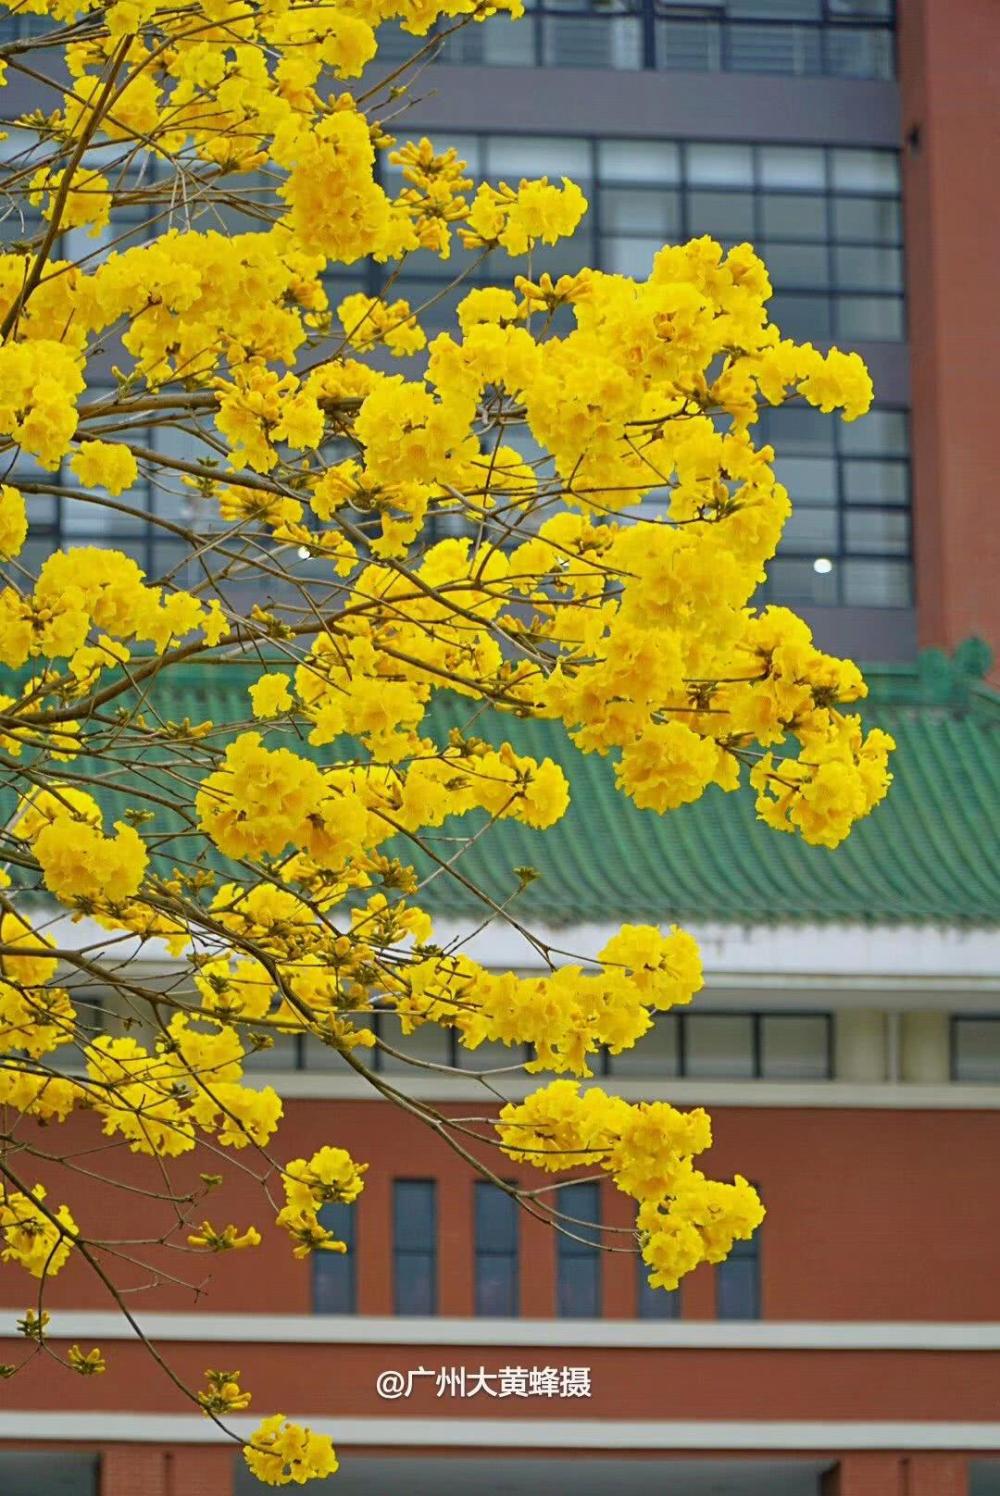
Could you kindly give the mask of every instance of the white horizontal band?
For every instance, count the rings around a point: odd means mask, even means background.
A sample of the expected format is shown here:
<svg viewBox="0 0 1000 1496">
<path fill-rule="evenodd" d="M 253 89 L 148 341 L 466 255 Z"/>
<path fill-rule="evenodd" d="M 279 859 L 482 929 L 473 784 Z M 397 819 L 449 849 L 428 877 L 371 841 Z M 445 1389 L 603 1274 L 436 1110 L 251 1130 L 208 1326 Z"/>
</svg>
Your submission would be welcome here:
<svg viewBox="0 0 1000 1496">
<path fill-rule="evenodd" d="M 667 1100 L 678 1106 L 703 1105 L 716 1110 L 727 1108 L 797 1108 L 907 1110 L 1000 1110 L 1000 1086 L 966 1084 L 874 1083 L 741 1080 L 736 1081 L 611 1077 L 598 1076 L 582 1085 L 612 1086 L 615 1094 L 626 1100 Z M 285 1100 L 381 1100 L 363 1078 L 339 1073 L 275 1071 L 261 1071 L 247 1072 L 248 1084 L 273 1086 Z M 436 1076 L 415 1070 L 386 1077 L 406 1096 L 422 1101 L 495 1102 L 480 1082 L 458 1070 Z M 494 1078 L 508 1100 L 518 1100 L 538 1089 L 541 1078 L 510 1073 Z"/>
<path fill-rule="evenodd" d="M 549 1352 L 561 1347 L 728 1350 L 983 1352 L 1000 1351 L 1000 1322 L 732 1322 L 714 1321 L 564 1320 L 251 1314 L 147 1313 L 139 1316 L 143 1330 L 153 1341 L 232 1344 L 406 1345 L 424 1347 L 532 1347 Z M 48 1333 L 51 1340 L 126 1341 L 135 1337 L 125 1318 L 112 1311 L 54 1311 Z M 0 1338 L 16 1338 L 17 1311 L 0 1311 Z"/>
<path fill-rule="evenodd" d="M 788 986 L 800 979 L 824 984 L 831 992 L 883 988 L 905 992 L 928 985 L 939 993 L 1000 988 L 997 958 L 998 925 L 963 926 L 943 923 L 862 923 L 853 921 L 751 923 L 689 922 L 685 925 L 698 941 L 709 985 L 760 987 Z M 481 931 L 464 947 L 470 956 L 489 967 L 534 970 L 544 967 L 538 947 L 498 920 Z M 592 959 L 620 927 L 614 924 L 582 923 L 569 926 L 533 925 L 531 934 L 560 961 Z M 51 907 L 33 916 L 58 947 L 75 950 L 107 947 L 109 935 L 90 919 L 75 919 L 60 908 Z M 169 967 L 177 965 L 162 941 L 114 937 L 112 949 L 117 960 L 132 958 Z M 475 921 L 435 920 L 435 940 L 444 947 L 468 937 Z"/>
<path fill-rule="evenodd" d="M 568 1449 L 801 1451 L 902 1450 L 1000 1450 L 1000 1423 L 898 1422 L 769 1422 L 657 1421 L 343 1417 L 327 1419 L 289 1413 L 291 1419 L 348 1446 Z M 175 1415 L 27 1412 L 0 1412 L 0 1440 L 62 1442 L 182 1444 L 217 1444 L 225 1437 L 212 1422 L 196 1415 Z M 251 1437 L 259 1420 L 241 1415 L 227 1421 L 227 1427 L 242 1440 Z"/>
</svg>

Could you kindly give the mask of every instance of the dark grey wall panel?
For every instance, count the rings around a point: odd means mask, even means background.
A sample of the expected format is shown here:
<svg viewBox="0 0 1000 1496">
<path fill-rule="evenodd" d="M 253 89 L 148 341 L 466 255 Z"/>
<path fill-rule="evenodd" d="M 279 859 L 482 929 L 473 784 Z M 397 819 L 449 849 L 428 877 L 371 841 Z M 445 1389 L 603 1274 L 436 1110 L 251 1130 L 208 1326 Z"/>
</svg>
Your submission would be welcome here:
<svg viewBox="0 0 1000 1496">
<path fill-rule="evenodd" d="M 427 67 L 413 93 L 423 97 L 395 121 L 398 130 L 415 125 L 460 131 L 485 130 L 625 136 L 640 135 L 729 140 L 759 140 L 895 147 L 900 139 L 899 87 L 894 83 L 846 81 L 824 77 L 788 78 L 775 76 L 538 68 L 443 66 Z M 366 78 L 366 88 L 378 73 L 374 68 Z"/>
</svg>

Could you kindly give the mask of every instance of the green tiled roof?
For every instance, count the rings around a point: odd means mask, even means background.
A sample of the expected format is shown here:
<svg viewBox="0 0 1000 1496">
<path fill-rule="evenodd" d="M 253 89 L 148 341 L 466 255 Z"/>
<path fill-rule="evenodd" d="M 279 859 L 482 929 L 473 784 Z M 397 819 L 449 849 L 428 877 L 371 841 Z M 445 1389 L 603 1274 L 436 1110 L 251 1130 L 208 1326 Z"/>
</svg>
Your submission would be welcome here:
<svg viewBox="0 0 1000 1496">
<path fill-rule="evenodd" d="M 544 833 L 501 822 L 465 850 L 459 864 L 465 879 L 501 904 L 519 887 L 515 868 L 532 867 L 539 875 L 517 895 L 514 907 L 521 921 L 559 925 L 597 920 L 766 922 L 851 920 L 1000 924 L 1000 697 L 980 680 L 990 660 L 984 647 L 971 640 L 952 658 L 927 650 L 913 667 L 867 667 L 872 692 L 862 711 L 867 723 L 884 727 L 896 738 L 895 780 L 887 800 L 834 853 L 773 831 L 756 821 L 752 791 L 724 794 L 713 787 L 699 802 L 663 816 L 637 809 L 615 789 L 611 762 L 577 752 L 559 724 L 486 714 L 475 717 L 474 734 L 497 741 L 506 735 L 520 752 L 559 760 L 571 782 L 572 803 L 564 819 Z M 243 671 L 173 668 L 155 687 L 156 708 L 163 718 L 237 720 L 248 714 Z M 433 879 L 420 901 L 439 917 L 483 917 L 485 906 L 457 881 L 444 874 Z M 436 698 L 426 724 L 429 735 L 444 742 L 448 728 L 468 714 L 468 704 L 443 695 Z M 455 839 L 479 824 L 472 817 L 443 826 L 434 850 L 447 859 L 457 850 Z M 117 788 L 103 795 L 108 820 L 121 815 L 129 799 Z M 402 844 L 388 848 L 427 873 L 435 864 Z"/>
</svg>

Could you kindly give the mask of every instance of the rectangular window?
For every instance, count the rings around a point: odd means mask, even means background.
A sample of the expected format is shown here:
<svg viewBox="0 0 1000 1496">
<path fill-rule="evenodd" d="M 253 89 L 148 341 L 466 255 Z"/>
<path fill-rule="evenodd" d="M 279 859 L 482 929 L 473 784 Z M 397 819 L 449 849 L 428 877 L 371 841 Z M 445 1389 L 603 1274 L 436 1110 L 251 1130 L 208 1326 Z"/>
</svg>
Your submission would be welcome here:
<svg viewBox="0 0 1000 1496">
<path fill-rule="evenodd" d="M 760 1031 L 761 1076 L 770 1079 L 827 1079 L 831 1077 L 832 1057 L 832 1020 L 829 1014 L 769 1014 L 761 1016 Z"/>
<path fill-rule="evenodd" d="M 684 1015 L 685 1037 L 685 1073 L 693 1077 L 750 1078 L 755 1074 L 752 1014 L 736 1014 L 706 1013 L 695 1015 Z"/>
<path fill-rule="evenodd" d="M 642 1319 L 678 1319 L 681 1315 L 681 1289 L 671 1291 L 661 1288 L 652 1288 L 649 1283 L 650 1269 L 640 1256 L 637 1266 L 637 1316 Z"/>
<path fill-rule="evenodd" d="M 760 1226 L 749 1241 L 736 1241 L 728 1259 L 716 1266 L 716 1312 L 719 1320 L 755 1320 L 761 1318 Z"/>
<path fill-rule="evenodd" d="M 351 1314 L 357 1311 L 356 1263 L 357 1259 L 357 1204 L 351 1205 L 335 1202 L 323 1206 L 319 1213 L 319 1223 L 347 1245 L 348 1251 L 342 1254 L 330 1251 L 317 1251 L 312 1254 L 313 1311 L 317 1313 L 330 1314 Z"/>
<path fill-rule="evenodd" d="M 435 1181 L 414 1179 L 396 1179 L 393 1185 L 393 1260 L 395 1312 L 400 1315 L 433 1315 L 437 1307 L 437 1253 L 436 1186 Z"/>
<path fill-rule="evenodd" d="M 952 1078 L 958 1082 L 992 1084 L 1000 1082 L 1000 1014 L 977 1016 L 958 1015 L 952 1018 L 951 1027 L 952 1049 Z"/>
<path fill-rule="evenodd" d="M 599 1244 L 600 1238 L 600 1188 L 596 1182 L 580 1182 L 558 1191 L 557 1207 L 562 1216 L 570 1218 L 559 1222 L 563 1228 L 557 1236 L 557 1312 L 560 1317 L 597 1318 L 601 1311 L 601 1265 Z"/>
<path fill-rule="evenodd" d="M 515 1317 L 519 1312 L 519 1208 L 515 1199 L 490 1181 L 477 1181 L 475 1185 L 475 1311 L 477 1315 L 495 1317 Z"/>
</svg>

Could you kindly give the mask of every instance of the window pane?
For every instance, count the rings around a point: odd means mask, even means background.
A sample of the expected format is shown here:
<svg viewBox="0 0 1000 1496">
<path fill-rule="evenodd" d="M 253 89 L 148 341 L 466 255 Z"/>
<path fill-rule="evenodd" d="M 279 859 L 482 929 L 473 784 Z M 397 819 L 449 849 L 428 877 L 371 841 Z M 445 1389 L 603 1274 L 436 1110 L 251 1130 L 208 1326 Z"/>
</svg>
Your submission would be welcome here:
<svg viewBox="0 0 1000 1496">
<path fill-rule="evenodd" d="M 905 454 L 908 449 L 907 419 L 904 413 L 899 411 L 875 409 L 858 421 L 842 424 L 839 429 L 841 446 L 845 453 L 863 455 L 886 455 Z"/>
<path fill-rule="evenodd" d="M 395 1284 L 394 1303 L 395 1313 L 399 1315 L 433 1315 L 436 1311 L 436 1258 L 434 1254 L 409 1252 L 396 1255 L 395 1262 Z"/>
<path fill-rule="evenodd" d="M 433 1251 L 436 1245 L 435 1200 L 435 1181 L 396 1179 L 394 1183 L 394 1244 L 397 1250 L 416 1251 Z"/>
<path fill-rule="evenodd" d="M 497 1317 L 515 1317 L 518 1313 L 517 1290 L 517 1268 L 516 1259 L 506 1254 L 482 1252 L 476 1258 L 475 1313 L 480 1316 Z"/>
<path fill-rule="evenodd" d="M 660 69 L 703 72 L 720 70 L 722 63 L 722 28 L 715 22 L 674 22 L 666 20 L 656 22 L 656 53 L 657 65 Z"/>
<path fill-rule="evenodd" d="M 379 1015 L 379 1032 L 385 1043 L 401 1053 L 414 1059 L 447 1066 L 450 1056 L 450 1033 L 435 1023 L 426 1023 L 409 1035 L 403 1036 L 399 1020 L 395 1015 L 387 1012 Z M 420 1075 L 419 1068 L 383 1051 L 379 1051 L 380 1068 L 385 1071 L 405 1072 L 411 1075 Z"/>
<path fill-rule="evenodd" d="M 880 340 L 897 341 L 904 336 L 903 302 L 901 297 L 881 297 L 877 296 L 859 297 L 839 296 L 837 300 L 837 329 L 841 337 L 862 340 Z"/>
<path fill-rule="evenodd" d="M 894 194 L 900 192 L 898 152 L 881 150 L 840 149 L 832 151 L 833 185 L 835 190 Z"/>
<path fill-rule="evenodd" d="M 734 18 L 772 19 L 789 20 L 795 19 L 820 20 L 822 0 L 728 0 L 727 13 Z"/>
<path fill-rule="evenodd" d="M 687 177 L 692 184 L 713 185 L 751 186 L 753 179 L 752 152 L 749 146 L 727 144 L 692 144 L 687 147 Z"/>
<path fill-rule="evenodd" d="M 600 1312 L 600 1278 L 599 1231 L 595 1229 L 600 1223 L 600 1187 L 596 1182 L 574 1184 L 558 1191 L 556 1207 L 564 1219 L 560 1224 L 571 1236 L 559 1233 L 557 1237 L 557 1311 L 560 1316 L 575 1317 L 596 1317 Z"/>
<path fill-rule="evenodd" d="M 456 1062 L 457 1068 L 474 1071 L 488 1071 L 494 1068 L 516 1066 L 523 1061 L 525 1054 L 524 1046 L 518 1045 L 508 1046 L 499 1041 L 484 1041 L 474 1050 L 465 1049 L 459 1042 L 456 1047 Z"/>
<path fill-rule="evenodd" d="M 97 1496 L 99 1477 L 99 1456 L 89 1453 L 66 1453 L 50 1449 L 42 1451 L 14 1451 L 5 1449 L 0 1454 L 0 1488 L 5 1496 Z"/>
<path fill-rule="evenodd" d="M 476 1314 L 512 1316 L 517 1314 L 518 1262 L 518 1207 L 515 1200 L 495 1185 L 487 1181 L 477 1181 L 475 1187 L 475 1230 Z"/>
<path fill-rule="evenodd" d="M 560 1317 L 578 1317 L 595 1318 L 600 1316 L 600 1264 L 596 1249 L 591 1249 L 593 1256 L 561 1256 L 559 1262 L 557 1304 L 557 1312 Z"/>
<path fill-rule="evenodd" d="M 822 574 L 816 572 L 811 561 L 779 557 L 769 564 L 766 594 L 768 599 L 788 604 L 813 604 L 831 606 L 837 604 L 839 595 L 838 564 L 831 572 Z"/>
<path fill-rule="evenodd" d="M 899 505 L 907 505 L 909 501 L 908 469 L 906 463 L 901 461 L 880 461 L 844 460 L 843 467 L 844 495 L 847 502 L 864 502 Z"/>
<path fill-rule="evenodd" d="M 829 1022 L 826 1015 L 763 1015 L 761 1019 L 762 1075 L 767 1078 L 826 1079 L 829 1074 Z"/>
<path fill-rule="evenodd" d="M 992 1018 L 958 1017 L 953 1020 L 954 1066 L 954 1078 L 958 1081 L 978 1083 L 991 1083 L 1000 1081 L 1000 1021 Z"/>
<path fill-rule="evenodd" d="M 600 205 L 602 231 L 609 233 L 638 234 L 675 235 L 679 232 L 680 222 L 679 196 L 678 192 L 617 188 L 606 188 L 601 192 Z"/>
<path fill-rule="evenodd" d="M 684 1015 L 685 1073 L 690 1076 L 715 1077 L 752 1077 L 754 1073 L 753 1022 L 749 1014 L 699 1014 Z"/>
<path fill-rule="evenodd" d="M 894 75 L 894 63 L 892 37 L 888 29 L 837 27 L 826 32 L 824 39 L 826 59 L 826 69 L 831 75 L 849 78 L 890 80 Z"/>
<path fill-rule="evenodd" d="M 901 251 L 892 247 L 837 246 L 834 252 L 837 284 L 841 286 L 885 290 L 896 290 L 902 287 L 902 260 Z"/>
<path fill-rule="evenodd" d="M 774 466 L 776 477 L 787 489 L 793 504 L 829 504 L 835 502 L 837 491 L 836 464 L 833 458 L 782 457 L 777 454 Z M 783 448 L 779 445 L 776 450 L 779 455 Z"/>
<path fill-rule="evenodd" d="M 771 318 L 779 327 L 784 336 L 809 340 L 830 340 L 832 324 L 830 302 L 827 296 L 814 296 L 792 292 L 776 295 L 771 303 Z"/>
<path fill-rule="evenodd" d="M 631 1048 L 618 1055 L 609 1055 L 609 1073 L 618 1076 L 626 1075 L 647 1076 L 676 1076 L 679 1072 L 678 1043 L 678 1020 L 676 1015 L 662 1014 L 655 1017 L 653 1027 Z"/>
<path fill-rule="evenodd" d="M 767 187 L 824 189 L 826 179 L 823 149 L 815 148 L 764 146 L 759 148 L 758 159 L 761 183 Z"/>
<path fill-rule="evenodd" d="M 671 1291 L 661 1288 L 652 1288 L 649 1283 L 650 1268 L 639 1257 L 637 1267 L 637 1314 L 640 1319 L 679 1319 L 681 1312 L 681 1289 Z"/>
<path fill-rule="evenodd" d="M 830 418 L 815 410 L 800 406 L 788 406 L 764 410 L 761 425 L 768 441 L 774 443 L 778 456 L 834 452 L 835 424 Z"/>
<path fill-rule="evenodd" d="M 852 560 L 844 562 L 843 571 L 844 602 L 850 606 L 909 606 L 911 599 L 911 576 L 909 563 L 904 561 Z"/>
<path fill-rule="evenodd" d="M 349 1247 L 347 1253 L 317 1251 L 312 1254 L 313 1308 L 316 1313 L 347 1314 L 356 1312 L 356 1220 L 357 1206 L 334 1202 L 321 1207 L 318 1218 L 321 1225 L 332 1232 Z"/>
<path fill-rule="evenodd" d="M 645 279 L 650 273 L 654 257 L 663 246 L 663 239 L 659 236 L 646 238 L 628 237 L 614 237 L 602 238 L 601 268 L 609 272 Z"/>
<path fill-rule="evenodd" d="M 477 1250 L 487 1250 L 515 1252 L 517 1248 L 518 1208 L 516 1200 L 505 1191 L 489 1181 L 477 1181 L 475 1198 Z"/>
<path fill-rule="evenodd" d="M 764 234 L 782 237 L 815 240 L 820 239 L 825 240 L 827 235 L 827 208 L 825 198 L 806 194 L 787 194 L 765 193 L 760 195 L 761 227 Z"/>
<path fill-rule="evenodd" d="M 777 244 L 769 243 L 761 246 L 760 253 L 767 267 L 773 283 L 777 288 L 808 287 L 824 288 L 830 283 L 829 258 L 826 244 Z"/>
<path fill-rule="evenodd" d="M 781 550 L 783 554 L 789 551 L 808 554 L 813 557 L 835 553 L 839 550 L 838 517 L 836 508 L 804 507 L 794 509 L 786 524 L 781 541 Z"/>
<path fill-rule="evenodd" d="M 688 197 L 688 230 L 693 237 L 707 233 L 716 237 L 729 238 L 752 235 L 754 231 L 753 197 L 750 192 L 736 192 L 692 190 Z"/>
<path fill-rule="evenodd" d="M 898 243 L 902 237 L 901 218 L 901 206 L 898 199 L 870 197 L 835 197 L 833 201 L 834 237 L 844 242 L 856 240 L 891 244 Z"/>
<path fill-rule="evenodd" d="M 563 17 L 546 17 L 543 23 L 543 57 L 545 65 L 568 67 L 597 67 L 629 70 L 642 67 L 642 25 L 638 18 L 567 16 Z"/>
<path fill-rule="evenodd" d="M 848 552 L 859 553 L 895 554 L 905 556 L 909 554 L 909 515 L 904 511 L 859 510 L 846 516 L 846 548 Z"/>
<path fill-rule="evenodd" d="M 679 152 L 677 145 L 665 142 L 627 141 L 601 141 L 598 146 L 599 175 L 603 181 L 621 181 L 627 183 L 650 183 L 659 186 L 679 183 L 680 177 Z"/>
<path fill-rule="evenodd" d="M 565 175 L 580 183 L 591 176 L 591 153 L 588 141 L 560 137 L 495 135 L 488 138 L 486 145 L 486 175 L 493 179 L 502 178 L 515 183 L 522 178 L 535 178 L 546 174 L 555 178 Z"/>
<path fill-rule="evenodd" d="M 752 1242 L 735 1244 L 733 1254 L 716 1268 L 717 1318 L 728 1320 L 760 1319 L 759 1267 L 756 1255 L 739 1255 L 739 1247 L 754 1246 Z"/>
</svg>

